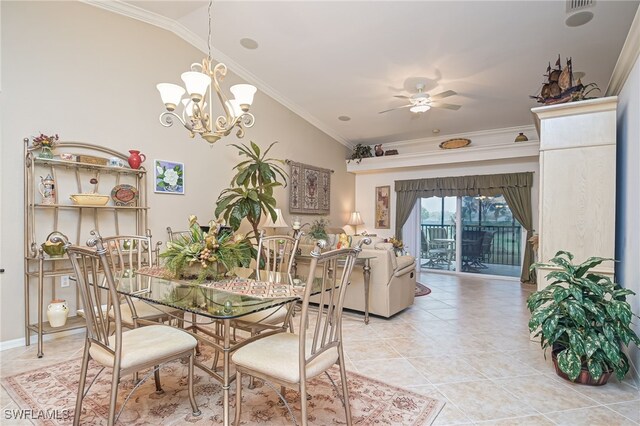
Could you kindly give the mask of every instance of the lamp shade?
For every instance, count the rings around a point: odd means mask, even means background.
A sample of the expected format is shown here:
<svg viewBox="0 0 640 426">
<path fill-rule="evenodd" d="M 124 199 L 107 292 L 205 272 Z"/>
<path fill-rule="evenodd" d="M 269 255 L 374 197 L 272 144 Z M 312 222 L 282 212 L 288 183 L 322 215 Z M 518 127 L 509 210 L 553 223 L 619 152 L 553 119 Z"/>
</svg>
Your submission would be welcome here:
<svg viewBox="0 0 640 426">
<path fill-rule="evenodd" d="M 207 75 L 203 73 L 194 71 L 190 71 L 181 74 L 181 77 L 185 84 L 188 93 L 192 100 L 199 102 L 203 98 L 206 91 L 211 82 L 211 78 Z"/>
<path fill-rule="evenodd" d="M 243 112 L 241 108 L 236 99 L 234 99 L 226 101 L 227 108 L 228 107 L 230 112 L 234 118 L 239 116 L 243 114 Z"/>
<path fill-rule="evenodd" d="M 186 90 L 182 87 L 174 84 L 168 83 L 161 83 L 156 86 L 160 94 L 162 101 L 166 107 L 169 111 L 173 111 L 179 103 Z"/>
<path fill-rule="evenodd" d="M 355 226 L 356 226 L 364 224 L 364 222 L 362 219 L 359 211 L 355 211 L 351 213 L 349 220 L 346 225 Z"/>
<path fill-rule="evenodd" d="M 247 84 L 238 84 L 231 87 L 230 86 L 230 90 L 235 97 L 235 100 L 244 112 L 248 111 L 250 105 L 252 104 L 254 96 L 257 90 L 254 86 Z"/>
<path fill-rule="evenodd" d="M 267 219 L 263 225 L 263 227 L 276 228 L 288 228 L 289 226 L 284 220 L 282 214 L 281 209 L 277 208 L 273 209 L 275 210 L 277 217 L 275 223 L 272 219 L 271 214 L 267 215 Z"/>
</svg>

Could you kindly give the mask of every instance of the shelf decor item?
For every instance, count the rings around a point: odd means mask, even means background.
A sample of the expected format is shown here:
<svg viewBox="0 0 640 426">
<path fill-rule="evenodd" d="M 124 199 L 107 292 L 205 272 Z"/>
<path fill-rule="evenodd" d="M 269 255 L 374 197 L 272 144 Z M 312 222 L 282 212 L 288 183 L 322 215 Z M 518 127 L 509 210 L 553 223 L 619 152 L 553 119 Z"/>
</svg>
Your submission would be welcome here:
<svg viewBox="0 0 640 426">
<path fill-rule="evenodd" d="M 355 162 L 359 164 L 363 158 L 368 158 L 372 157 L 372 149 L 370 145 L 357 144 L 354 149 L 352 154 L 348 161 L 355 160 Z"/>
<path fill-rule="evenodd" d="M 51 258 L 58 258 L 63 257 L 64 253 L 64 243 L 61 241 L 56 242 L 52 242 L 52 237 L 57 236 L 65 236 L 58 231 L 54 231 L 47 236 L 47 240 L 41 246 L 44 252 Z"/>
<path fill-rule="evenodd" d="M 456 149 L 466 147 L 470 145 L 471 144 L 471 140 L 470 139 L 462 138 L 453 138 L 455 139 L 450 139 L 440 143 L 439 147 L 442 149 Z"/>
<path fill-rule="evenodd" d="M 33 138 L 33 146 L 41 149 L 41 151 L 38 155 L 39 158 L 51 159 L 54 157 L 53 153 L 53 149 L 56 143 L 59 139 L 58 134 L 52 135 L 51 136 L 40 133 L 39 136 Z"/>
<path fill-rule="evenodd" d="M 42 197 L 41 204 L 44 205 L 54 205 L 56 200 L 55 191 L 55 182 L 50 173 L 44 178 L 40 177 L 41 181 L 38 186 L 38 190 Z"/>
<path fill-rule="evenodd" d="M 137 150 L 129 150 L 130 155 L 128 159 L 128 163 L 132 169 L 139 169 L 142 162 L 146 161 L 146 156 L 139 151 Z"/>
<path fill-rule="evenodd" d="M 185 168 L 183 163 L 156 159 L 154 162 L 154 179 L 155 183 L 154 188 L 154 192 L 159 193 L 176 194 L 180 194 L 184 195 L 185 191 L 184 180 L 184 176 Z"/>
<path fill-rule="evenodd" d="M 529 96 L 534 99 L 539 103 L 546 105 L 551 105 L 589 99 L 594 99 L 588 96 L 593 90 L 601 91 L 595 83 L 583 85 L 579 77 L 575 83 L 572 68 L 572 58 L 567 58 L 565 67 L 562 69 L 560 56 L 559 54 L 553 70 L 549 62 L 546 75 L 547 79 L 543 84 L 538 94 Z"/>
<path fill-rule="evenodd" d="M 167 249 L 160 254 L 168 271 L 175 277 L 186 279 L 194 279 L 199 282 L 221 276 L 239 266 L 248 267 L 253 257 L 253 248 L 246 235 L 229 232 L 220 232 L 221 228 L 220 223 L 209 221 L 209 230 L 205 233 L 198 223 L 197 217 L 192 215 L 189 219 L 189 235 L 182 235 L 177 239 L 167 242 Z"/>
<path fill-rule="evenodd" d="M 138 191 L 134 186 L 127 184 L 119 184 L 114 187 L 111 192 L 111 198 L 116 206 L 135 206 L 137 203 L 139 195 L 138 196 Z"/>
<path fill-rule="evenodd" d="M 50 327 L 61 327 L 65 325 L 68 317 L 69 309 L 66 304 L 66 301 L 62 299 L 53 299 L 48 306 L 47 311 L 47 317 L 49 321 Z"/>
<path fill-rule="evenodd" d="M 514 142 L 524 142 L 528 141 L 528 137 L 521 132 L 516 136 Z"/>
</svg>

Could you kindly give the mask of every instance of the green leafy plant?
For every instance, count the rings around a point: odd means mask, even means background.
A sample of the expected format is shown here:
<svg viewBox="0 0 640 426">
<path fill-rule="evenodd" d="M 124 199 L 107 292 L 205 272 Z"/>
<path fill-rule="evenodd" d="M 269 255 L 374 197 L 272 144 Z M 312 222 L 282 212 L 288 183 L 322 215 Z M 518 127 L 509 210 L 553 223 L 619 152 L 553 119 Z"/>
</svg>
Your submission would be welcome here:
<svg viewBox="0 0 640 426">
<path fill-rule="evenodd" d="M 262 154 L 259 146 L 251 141 L 250 146 L 231 144 L 240 150 L 239 155 L 249 158 L 237 164 L 234 168 L 237 172 L 231 181 L 230 187 L 222 191 L 217 200 L 215 212 L 216 218 L 221 215 L 234 230 L 238 229 L 243 219 L 246 218 L 251 225 L 256 239 L 259 235 L 258 228 L 263 213 L 269 214 L 274 221 L 278 218 L 275 211 L 276 201 L 273 195 L 274 188 L 282 185 L 286 186 L 287 174 L 280 164 L 284 164 L 283 160 L 267 158 L 267 154 L 276 142 L 273 142 Z M 282 183 L 277 179 L 281 177 Z"/>
<path fill-rule="evenodd" d="M 598 257 L 592 257 L 580 264 L 572 264 L 573 254 L 560 250 L 548 263 L 535 263 L 531 268 L 546 267 L 557 268 L 546 276 L 552 283 L 544 289 L 531 294 L 526 303 L 532 315 L 529 324 L 529 330 L 533 332 L 538 330 L 535 336 L 540 336 L 542 348 L 562 349 L 557 355 L 558 368 L 572 380 L 577 378 L 582 368 L 586 367 L 593 379 L 598 380 L 604 372 L 613 371 L 621 381 L 629 369 L 629 361 L 622 349 L 623 344 L 627 346 L 631 343 L 640 344 L 640 339 L 630 327 L 633 315 L 625 296 L 636 294 L 631 290 L 622 288 L 608 277 L 589 271 L 594 267 L 609 259 Z"/>
<path fill-rule="evenodd" d="M 354 149 L 352 155 L 348 161 L 356 160 L 356 163 L 360 163 L 363 158 L 367 158 L 372 157 L 372 149 L 370 145 L 357 144 Z"/>
<path fill-rule="evenodd" d="M 196 266 L 198 282 L 210 278 L 214 278 L 225 271 L 230 271 L 237 266 L 248 267 L 253 256 L 252 252 L 253 248 L 248 239 L 243 234 L 234 234 L 230 232 L 221 233 L 219 224 L 213 221 L 209 222 L 209 232 L 203 231 L 197 221 L 196 216 L 189 216 L 189 235 L 184 235 L 175 241 L 167 242 L 167 249 L 159 255 L 164 261 L 165 267 L 175 276 L 191 275 L 186 273 L 187 267 Z"/>
<path fill-rule="evenodd" d="M 308 235 L 315 239 L 327 239 L 328 237 L 326 230 L 326 228 L 329 224 L 329 220 L 324 218 L 320 218 L 313 221 L 311 225 L 310 230 Z"/>
</svg>

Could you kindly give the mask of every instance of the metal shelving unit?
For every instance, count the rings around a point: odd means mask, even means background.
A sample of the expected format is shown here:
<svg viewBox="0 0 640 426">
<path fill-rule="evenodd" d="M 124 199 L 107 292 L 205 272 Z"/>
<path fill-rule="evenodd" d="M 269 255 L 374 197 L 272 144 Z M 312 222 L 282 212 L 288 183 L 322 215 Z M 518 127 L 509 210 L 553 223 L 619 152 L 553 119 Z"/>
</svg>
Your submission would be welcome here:
<svg viewBox="0 0 640 426">
<path fill-rule="evenodd" d="M 29 347 L 33 333 L 37 335 L 38 357 L 43 357 L 43 335 L 81 328 L 85 326 L 83 318 L 72 312 L 63 327 L 51 327 L 44 315 L 46 290 L 53 300 L 56 296 L 56 285 L 63 276 L 71 276 L 73 272 L 67 257 L 49 257 L 40 246 L 51 232 L 58 231 L 66 235 L 73 244 L 84 245 L 91 229 L 116 235 L 127 233 L 135 235 L 144 235 L 147 225 L 148 209 L 146 187 L 146 171 L 143 167 L 136 169 L 78 162 L 56 158 L 38 158 L 39 148 L 29 145 L 29 139 L 24 139 L 24 155 L 25 159 L 24 176 L 24 246 L 25 342 Z M 126 182 L 138 190 L 138 198 L 135 206 L 120 206 L 110 205 L 100 206 L 78 205 L 66 201 L 62 194 L 100 192 L 99 186 L 106 187 L 111 194 L 111 188 Z M 102 146 L 76 142 L 61 142 L 56 144 L 55 151 L 83 155 L 120 158 L 126 165 L 127 155 Z M 39 176 L 51 175 L 55 182 L 56 192 L 53 204 L 42 204 L 39 190 Z M 36 304 L 32 307 L 30 290 L 36 286 Z M 77 287 L 75 293 L 75 309 L 79 308 L 80 299 Z M 89 184 L 90 177 L 98 179 L 98 184 Z M 30 317 L 35 309 L 37 318 L 34 323 Z M 70 279 L 71 286 L 76 282 Z"/>
</svg>

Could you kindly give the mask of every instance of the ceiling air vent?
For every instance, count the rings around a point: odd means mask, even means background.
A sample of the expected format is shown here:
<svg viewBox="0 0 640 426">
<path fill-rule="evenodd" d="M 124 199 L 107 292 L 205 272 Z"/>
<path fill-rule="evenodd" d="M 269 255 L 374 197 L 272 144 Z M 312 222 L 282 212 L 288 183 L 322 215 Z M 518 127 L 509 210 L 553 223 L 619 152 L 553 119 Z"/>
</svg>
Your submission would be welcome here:
<svg viewBox="0 0 640 426">
<path fill-rule="evenodd" d="M 566 7 L 568 16 L 565 21 L 566 25 L 570 27 L 577 27 L 585 24 L 592 20 L 594 16 L 593 12 L 585 9 L 591 9 L 595 4 L 595 0 L 566 0 Z"/>
<path fill-rule="evenodd" d="M 566 9 L 567 13 L 571 13 L 579 11 L 594 6 L 595 2 L 595 0 L 567 0 L 566 3 Z"/>
</svg>

